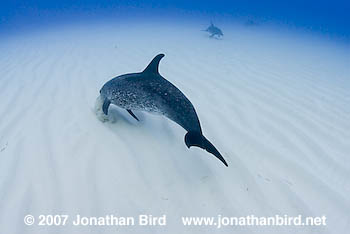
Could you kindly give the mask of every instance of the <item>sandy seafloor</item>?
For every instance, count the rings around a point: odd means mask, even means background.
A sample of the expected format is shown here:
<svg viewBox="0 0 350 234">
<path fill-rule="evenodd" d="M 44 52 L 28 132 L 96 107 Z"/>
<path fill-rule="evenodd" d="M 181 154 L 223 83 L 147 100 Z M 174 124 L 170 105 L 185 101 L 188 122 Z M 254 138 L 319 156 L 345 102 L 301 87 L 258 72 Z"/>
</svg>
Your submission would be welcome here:
<svg viewBox="0 0 350 234">
<path fill-rule="evenodd" d="M 238 24 L 220 24 L 225 34 L 222 40 L 210 39 L 206 33 L 200 31 L 207 23 L 198 24 L 154 23 L 150 22 L 123 24 L 101 23 L 77 24 L 0 38 L 0 78 L 0 234 L 31 233 L 188 233 L 346 233 L 350 228 L 350 104 L 350 66 L 349 45 L 305 33 L 259 27 L 245 27 Z M 94 106 L 99 90 L 107 80 L 121 74 L 142 71 L 157 53 L 166 54 L 160 65 L 160 73 L 184 92 L 194 105 L 200 118 L 204 134 L 221 152 L 229 164 L 228 168 L 210 154 L 198 148 L 187 149 L 183 141 L 185 130 L 166 118 L 139 112 L 134 113 L 142 120 L 138 123 L 124 111 L 114 107 L 110 108 L 111 121 L 103 123 L 96 118 Z M 91 216 L 104 216 L 110 214 L 136 217 L 140 214 L 167 215 L 167 227 L 147 227 L 133 226 L 125 227 L 27 226 L 23 225 L 23 217 L 28 214 L 59 214 Z M 182 225 L 180 216 L 219 216 L 271 216 L 278 215 L 327 216 L 327 226 L 238 226 L 221 228 L 201 226 L 186 227 Z"/>
</svg>

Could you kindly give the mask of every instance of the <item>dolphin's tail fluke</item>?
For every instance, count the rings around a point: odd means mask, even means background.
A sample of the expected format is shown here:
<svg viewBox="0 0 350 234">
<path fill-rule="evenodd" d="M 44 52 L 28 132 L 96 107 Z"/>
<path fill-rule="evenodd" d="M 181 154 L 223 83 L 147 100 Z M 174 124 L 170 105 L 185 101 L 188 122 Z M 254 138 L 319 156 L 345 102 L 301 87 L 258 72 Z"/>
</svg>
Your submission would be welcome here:
<svg viewBox="0 0 350 234">
<path fill-rule="evenodd" d="M 212 154 L 216 157 L 223 163 L 228 167 L 228 164 L 219 152 L 215 147 L 215 146 L 208 141 L 200 132 L 190 131 L 185 135 L 185 143 L 189 149 L 192 146 L 200 147 L 201 148 Z"/>
</svg>

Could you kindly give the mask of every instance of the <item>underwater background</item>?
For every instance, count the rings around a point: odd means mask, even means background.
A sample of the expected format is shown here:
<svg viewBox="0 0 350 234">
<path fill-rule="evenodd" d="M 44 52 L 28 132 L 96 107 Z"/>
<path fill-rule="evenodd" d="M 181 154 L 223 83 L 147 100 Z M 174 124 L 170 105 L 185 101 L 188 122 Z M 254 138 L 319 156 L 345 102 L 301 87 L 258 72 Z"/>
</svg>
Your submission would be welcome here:
<svg viewBox="0 0 350 234">
<path fill-rule="evenodd" d="M 97 1 L 87 0 L 67 1 L 1 0 L 0 12 L 0 234 L 46 233 L 199 233 L 275 233 L 332 234 L 347 233 L 350 228 L 350 161 L 349 157 L 350 147 L 350 16 L 349 1 L 150 1 Z M 159 64 L 159 73 L 179 89 L 192 103 L 199 118 L 204 135 L 214 144 L 227 162 L 227 167 L 206 151 L 196 147 L 187 148 L 184 142 L 185 130 L 164 116 L 151 114 L 145 111 L 133 111 L 140 121 L 135 120 L 123 108 L 110 104 L 108 116 L 101 121 L 100 89 L 109 80 L 119 75 L 143 71 L 153 58 L 160 53 L 166 54 Z M 326 225 L 191 225 L 184 225 L 182 217 L 246 217 L 250 215 L 261 217 L 326 217 Z M 72 225 L 76 216 L 103 217 L 110 215 L 136 218 L 143 214 L 166 218 L 166 225 Z M 67 225 L 38 225 L 40 215 L 47 216 L 68 215 Z M 221 36 L 206 30 L 212 23 L 223 32 Z"/>
<path fill-rule="evenodd" d="M 117 21 L 122 21 L 126 18 L 137 20 L 142 20 L 152 18 L 160 19 L 169 18 L 173 20 L 184 21 L 184 15 L 190 18 L 188 20 L 201 18 L 208 19 L 215 21 L 216 17 L 246 21 L 250 21 L 258 23 L 269 23 L 320 33 L 328 36 L 349 39 L 350 31 L 349 23 L 350 21 L 350 1 L 340 0 L 329 1 L 331 0 L 307 1 L 297 0 L 288 2 L 275 0 L 257 1 L 245 1 L 241 0 L 231 1 L 186 1 L 182 0 L 146 1 L 137 0 L 133 1 L 122 0 L 116 1 L 97 0 L 73 1 L 66 0 L 58 1 L 30 0 L 23 1 L 17 0 L 5 0 L 1 2 L 0 15 L 0 26 L 2 30 L 7 30 L 19 32 L 23 29 L 33 30 L 44 25 L 51 27 L 56 24 L 67 23 L 69 24 L 78 20 L 89 20 L 105 18 L 111 18 Z"/>
</svg>

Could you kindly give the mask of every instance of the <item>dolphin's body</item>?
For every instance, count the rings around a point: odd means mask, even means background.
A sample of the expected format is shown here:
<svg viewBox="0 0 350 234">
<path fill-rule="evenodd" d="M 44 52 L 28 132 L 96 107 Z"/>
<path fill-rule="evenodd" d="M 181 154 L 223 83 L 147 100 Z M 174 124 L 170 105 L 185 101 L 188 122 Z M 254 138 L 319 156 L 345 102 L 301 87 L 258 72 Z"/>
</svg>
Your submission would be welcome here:
<svg viewBox="0 0 350 234">
<path fill-rule="evenodd" d="M 222 36 L 223 36 L 223 34 L 222 30 L 215 26 L 214 25 L 211 21 L 211 25 L 205 30 L 202 30 L 208 32 L 211 34 L 210 37 L 214 37 L 215 35 L 219 37 Z"/>
<path fill-rule="evenodd" d="M 137 120 L 139 120 L 132 111 L 144 111 L 161 114 L 183 127 L 188 132 L 185 136 L 185 143 L 187 147 L 196 146 L 204 149 L 215 156 L 227 166 L 227 163 L 215 147 L 203 136 L 199 120 L 195 110 L 192 104 L 180 90 L 160 75 L 158 71 L 159 62 L 164 56 L 164 54 L 159 54 L 150 63 L 143 72 L 137 73 L 126 74 L 116 77 L 105 83 L 100 92 L 100 98 L 103 102 L 102 109 L 104 114 L 108 116 L 108 108 L 111 103 L 125 109 Z"/>
</svg>

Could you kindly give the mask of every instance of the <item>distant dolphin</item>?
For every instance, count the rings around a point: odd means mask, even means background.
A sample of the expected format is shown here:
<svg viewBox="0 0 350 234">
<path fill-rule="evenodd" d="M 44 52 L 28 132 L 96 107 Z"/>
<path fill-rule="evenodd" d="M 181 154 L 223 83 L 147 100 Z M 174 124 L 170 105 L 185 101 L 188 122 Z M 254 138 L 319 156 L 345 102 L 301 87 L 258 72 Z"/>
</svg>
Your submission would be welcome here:
<svg viewBox="0 0 350 234">
<path fill-rule="evenodd" d="M 218 37 L 223 36 L 223 34 L 222 30 L 215 26 L 214 25 L 211 21 L 211 25 L 206 29 L 201 31 L 205 31 L 210 33 L 211 34 L 210 37 L 214 37 L 216 34 Z"/>
<path fill-rule="evenodd" d="M 110 103 L 127 110 L 130 115 L 137 120 L 139 120 L 132 111 L 144 111 L 161 114 L 180 125 L 187 131 L 184 140 L 187 147 L 196 146 L 204 149 L 215 156 L 227 166 L 228 165 L 217 149 L 203 136 L 199 120 L 195 110 L 192 104 L 180 90 L 160 75 L 158 69 L 159 63 L 165 54 L 159 54 L 153 59 L 143 72 L 127 74 L 121 75 L 112 79 L 103 85 L 99 98 L 103 113 L 107 116 Z"/>
</svg>

